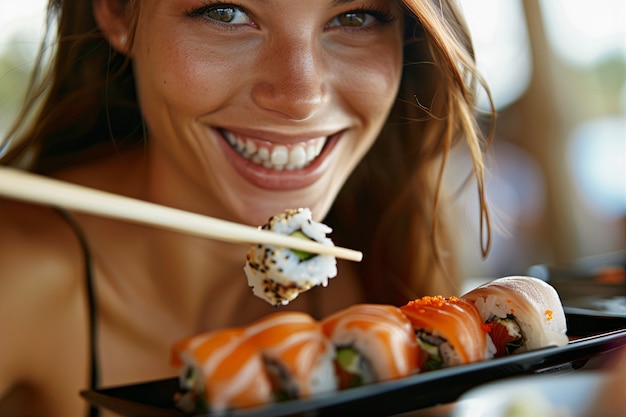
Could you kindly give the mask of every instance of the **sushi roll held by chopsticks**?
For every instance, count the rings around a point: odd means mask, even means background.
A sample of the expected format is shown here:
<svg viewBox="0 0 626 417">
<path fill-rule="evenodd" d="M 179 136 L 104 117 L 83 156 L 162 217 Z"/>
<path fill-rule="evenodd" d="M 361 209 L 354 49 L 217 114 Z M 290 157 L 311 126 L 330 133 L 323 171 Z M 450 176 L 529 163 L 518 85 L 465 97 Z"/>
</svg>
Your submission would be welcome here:
<svg viewBox="0 0 626 417">
<path fill-rule="evenodd" d="M 337 276 L 336 258 L 330 255 L 314 254 L 282 247 L 258 244 L 251 247 L 247 255 L 244 271 L 254 294 L 275 306 L 286 305 L 301 293 L 319 285 L 326 286 L 329 278 Z M 334 242 L 325 235 L 333 230 L 326 225 L 313 221 L 310 209 L 306 208 L 284 210 L 281 214 L 272 217 L 260 228 L 278 233 L 318 242 L 322 244 L 332 246 Z"/>
</svg>

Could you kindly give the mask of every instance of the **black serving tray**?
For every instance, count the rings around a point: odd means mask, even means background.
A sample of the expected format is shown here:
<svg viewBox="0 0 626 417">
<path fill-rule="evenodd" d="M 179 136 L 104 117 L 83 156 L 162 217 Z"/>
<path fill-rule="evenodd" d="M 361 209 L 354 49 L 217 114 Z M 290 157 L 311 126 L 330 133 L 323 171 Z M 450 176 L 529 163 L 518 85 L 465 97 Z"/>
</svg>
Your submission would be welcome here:
<svg viewBox="0 0 626 417">
<path fill-rule="evenodd" d="M 332 393 L 318 395 L 312 398 L 276 403 L 251 409 L 241 409 L 218 414 L 205 413 L 204 417 L 214 416 L 251 417 L 274 416 L 335 416 L 339 415 L 382 416 L 406 412 L 454 401 L 471 388 L 488 382 L 519 375 L 577 369 L 583 367 L 590 358 L 612 351 L 626 344 L 626 319 L 618 317 L 591 316 L 582 314 L 567 314 L 570 341 L 567 346 L 541 349 L 511 356 L 487 360 L 481 362 L 418 374 L 398 380 L 388 381 Z M 128 417 L 178 417 L 187 416 L 174 408 L 173 397 L 179 385 L 176 377 L 137 384 L 82 391 L 81 395 L 92 404 L 118 413 Z"/>
</svg>

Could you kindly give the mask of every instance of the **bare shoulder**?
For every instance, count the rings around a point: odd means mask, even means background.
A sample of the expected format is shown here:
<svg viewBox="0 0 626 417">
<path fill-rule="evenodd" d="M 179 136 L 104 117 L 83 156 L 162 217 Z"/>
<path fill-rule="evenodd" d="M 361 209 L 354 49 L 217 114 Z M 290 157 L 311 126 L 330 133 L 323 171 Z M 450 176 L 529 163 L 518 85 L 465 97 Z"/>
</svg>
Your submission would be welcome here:
<svg viewBox="0 0 626 417">
<path fill-rule="evenodd" d="M 83 267 L 79 243 L 72 230 L 56 211 L 50 208 L 35 206 L 12 201 L 0 200 L 0 331 L 3 341 L 0 346 L 0 399 L 16 378 L 23 378 L 29 366 L 35 366 L 28 358 L 32 358 L 32 347 L 41 344 L 41 336 L 48 334 L 52 336 L 48 339 L 53 345 L 56 338 L 66 337 L 59 325 L 71 314 L 75 314 L 81 302 L 80 295 L 82 290 L 81 273 Z"/>
<path fill-rule="evenodd" d="M 83 285 L 84 267 L 80 242 L 75 231 L 60 210 L 49 207 L 0 198 L 0 302 L 7 293 L 3 290 L 9 289 L 12 295 L 23 291 L 31 292 L 29 299 L 40 297 L 54 299 L 59 291 L 72 291 Z M 119 191 L 114 188 L 129 187 L 118 172 L 125 172 L 126 164 L 117 161 L 131 158 L 113 158 L 96 163 L 71 168 L 55 173 L 54 177 L 60 180 L 108 191 Z"/>
<path fill-rule="evenodd" d="M 2 265 L 2 274 L 0 274 L 0 285 L 13 285 L 38 279 L 44 274 L 48 279 L 38 284 L 42 285 L 54 284 L 53 277 L 66 277 L 71 276 L 79 254 L 80 247 L 73 231 L 57 211 L 51 208 L 4 200 L 0 200 L 0 265 Z"/>
</svg>

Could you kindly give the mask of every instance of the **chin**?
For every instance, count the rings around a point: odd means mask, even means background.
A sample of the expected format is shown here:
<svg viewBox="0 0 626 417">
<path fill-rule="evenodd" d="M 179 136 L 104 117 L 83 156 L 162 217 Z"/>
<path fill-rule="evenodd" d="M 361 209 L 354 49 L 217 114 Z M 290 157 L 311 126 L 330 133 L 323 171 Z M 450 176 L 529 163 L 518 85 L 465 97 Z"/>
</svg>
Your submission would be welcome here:
<svg viewBox="0 0 626 417">
<path fill-rule="evenodd" d="M 328 192 L 321 192 L 317 190 L 311 190 L 309 186 L 307 189 L 297 190 L 286 192 L 261 192 L 255 193 L 254 198 L 248 198 L 241 202 L 234 211 L 240 222 L 255 226 L 260 226 L 266 223 L 269 218 L 283 212 L 285 209 L 308 208 L 311 210 L 314 220 L 320 222 L 324 219 L 330 209 L 336 194 Z M 324 196 L 321 198 L 316 198 L 316 196 Z"/>
</svg>

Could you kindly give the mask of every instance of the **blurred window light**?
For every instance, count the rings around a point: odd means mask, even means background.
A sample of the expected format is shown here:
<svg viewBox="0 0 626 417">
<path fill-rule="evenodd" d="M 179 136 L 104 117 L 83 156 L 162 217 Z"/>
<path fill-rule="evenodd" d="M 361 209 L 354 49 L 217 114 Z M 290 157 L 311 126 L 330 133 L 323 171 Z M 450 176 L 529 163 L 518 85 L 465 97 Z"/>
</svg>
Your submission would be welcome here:
<svg viewBox="0 0 626 417">
<path fill-rule="evenodd" d="M 622 0 L 539 0 L 547 36 L 554 50 L 562 59 L 576 66 L 587 66 L 592 65 L 610 56 L 618 54 L 626 59 L 626 2 Z"/>
<path fill-rule="evenodd" d="M 23 0 L 18 2 L 13 0 L 0 0 L 0 54 L 10 49 L 17 48 L 21 50 L 27 50 L 34 57 L 44 33 L 46 11 L 48 0 Z"/>
<path fill-rule="evenodd" d="M 530 48 L 522 0 L 461 0 L 460 4 L 465 14 L 468 26 L 473 37 L 477 64 L 479 70 L 485 79 L 491 91 L 497 109 L 502 109 L 517 100 L 527 88 L 531 77 L 532 67 Z M 479 107 L 485 111 L 489 108 L 486 96 L 483 92 L 479 97 Z"/>
<path fill-rule="evenodd" d="M 613 218 L 618 219 L 626 214 L 626 117 L 617 117 L 597 118 L 580 125 L 572 134 L 568 157 L 571 171 L 578 190 L 586 206 L 606 219 Z"/>
<path fill-rule="evenodd" d="M 30 72 L 32 67 L 35 62 L 45 30 L 47 0 L 24 0 L 20 1 L 8 0 L 0 0 L 0 155 L 2 151 L 5 137 L 17 114 L 27 86 Z"/>
</svg>

